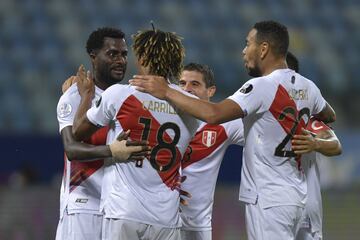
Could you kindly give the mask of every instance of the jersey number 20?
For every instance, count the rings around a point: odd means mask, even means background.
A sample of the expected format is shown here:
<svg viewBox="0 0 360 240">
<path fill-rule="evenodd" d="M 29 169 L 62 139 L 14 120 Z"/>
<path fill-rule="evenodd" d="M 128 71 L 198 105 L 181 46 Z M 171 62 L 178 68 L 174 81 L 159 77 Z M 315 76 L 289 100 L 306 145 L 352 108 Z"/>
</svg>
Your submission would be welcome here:
<svg viewBox="0 0 360 240">
<path fill-rule="evenodd" d="M 296 154 L 291 150 L 284 150 L 285 147 L 287 143 L 291 140 L 297 129 L 298 125 L 300 122 L 303 116 L 306 115 L 309 119 L 310 115 L 310 109 L 306 108 L 301 109 L 297 114 L 296 110 L 292 107 L 287 107 L 282 110 L 282 111 L 278 118 L 280 122 L 285 120 L 288 114 L 292 116 L 294 120 L 293 123 L 292 127 L 290 131 L 285 137 L 281 143 L 276 147 L 274 155 L 280 157 L 296 157 Z"/>
</svg>

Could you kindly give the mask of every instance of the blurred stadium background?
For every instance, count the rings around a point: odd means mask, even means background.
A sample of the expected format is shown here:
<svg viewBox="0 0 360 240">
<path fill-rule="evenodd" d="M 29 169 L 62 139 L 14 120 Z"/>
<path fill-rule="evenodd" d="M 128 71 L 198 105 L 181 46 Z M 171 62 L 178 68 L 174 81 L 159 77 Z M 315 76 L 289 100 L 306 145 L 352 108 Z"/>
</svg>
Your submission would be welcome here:
<svg viewBox="0 0 360 240">
<path fill-rule="evenodd" d="M 322 162 L 322 176 L 324 199 L 324 239 L 359 239 L 360 231 L 359 183 L 360 179 L 359 142 L 360 104 L 360 60 L 360 0 L 209 0 L 205 1 L 187 0 L 80 0 L 76 1 L 64 0 L 0 0 L 0 128 L 1 163 L 0 174 L 0 239 L 15 240 L 54 239 L 58 216 L 58 195 L 63 167 L 63 155 L 56 117 L 56 105 L 61 93 L 61 85 L 66 78 L 75 73 L 80 63 L 90 67 L 85 45 L 88 35 L 98 27 L 107 26 L 119 27 L 126 33 L 129 47 L 132 43 L 130 35 L 141 29 L 150 28 L 149 20 L 154 20 L 155 26 L 164 30 L 176 32 L 185 38 L 183 42 L 186 48 L 186 62 L 194 61 L 207 64 L 214 69 L 218 87 L 216 101 L 233 93 L 249 78 L 243 68 L 242 55 L 246 34 L 256 21 L 274 19 L 288 26 L 291 39 L 290 50 L 299 58 L 301 73 L 313 80 L 320 88 L 323 94 L 336 110 L 338 119 L 334 127 L 343 145 L 343 155 Z M 243 207 L 237 200 L 241 159 L 240 148 L 232 147 L 228 153 L 220 173 L 215 202 L 214 227 L 214 240 L 246 239 L 243 215 Z M 135 73 L 134 57 L 130 51 L 126 80 Z"/>
</svg>

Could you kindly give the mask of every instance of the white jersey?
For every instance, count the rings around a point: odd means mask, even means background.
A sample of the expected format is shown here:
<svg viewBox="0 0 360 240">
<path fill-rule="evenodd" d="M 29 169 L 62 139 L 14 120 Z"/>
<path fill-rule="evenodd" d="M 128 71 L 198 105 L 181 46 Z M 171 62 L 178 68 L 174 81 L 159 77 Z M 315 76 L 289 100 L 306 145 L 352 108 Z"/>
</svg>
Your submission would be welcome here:
<svg viewBox="0 0 360 240">
<path fill-rule="evenodd" d="M 104 185 L 110 186 L 104 199 L 104 210 L 106 218 L 124 219 L 147 224 L 169 227 L 180 227 L 179 206 L 179 192 L 175 190 L 174 184 L 179 177 L 180 163 L 183 155 L 190 141 L 199 125 L 199 121 L 189 115 L 180 113 L 167 102 L 138 91 L 133 86 L 116 84 L 109 88 L 102 94 L 102 98 L 98 105 L 90 109 L 87 113 L 88 119 L 93 123 L 100 126 L 107 126 L 111 120 L 115 118 L 116 131 L 119 132 L 130 129 L 130 139 L 135 140 L 148 140 L 152 149 L 149 159 L 144 160 L 141 167 L 132 162 L 128 163 L 118 163 L 114 165 L 111 179 L 105 176 Z M 180 91 L 185 92 L 175 85 L 170 85 Z"/>
<path fill-rule="evenodd" d="M 65 163 L 60 195 L 60 215 L 62 218 L 65 208 L 69 214 L 74 213 L 87 213 L 100 214 L 99 210 L 100 202 L 102 178 L 103 178 L 103 170 L 102 168 L 104 161 L 100 160 L 85 162 L 73 161 L 69 161 L 65 155 Z M 57 116 L 59 124 L 59 129 L 60 133 L 66 126 L 72 126 L 81 98 L 78 92 L 77 84 L 74 84 L 62 95 L 58 103 L 57 110 Z M 108 128 L 102 128 L 92 135 L 91 138 L 85 141 L 90 144 L 97 145 L 105 145 L 107 138 Z M 95 96 L 92 102 L 94 104 L 100 97 L 103 90 L 95 86 Z"/>
<path fill-rule="evenodd" d="M 291 136 L 300 132 L 302 127 L 305 127 L 311 115 L 318 113 L 324 108 L 326 103 L 316 85 L 309 80 L 289 69 L 279 69 L 266 76 L 252 79 L 245 83 L 242 88 L 228 98 L 239 104 L 245 114 L 243 121 L 244 125 L 245 144 L 243 155 L 243 163 L 239 197 L 241 201 L 254 204 L 258 202 L 262 208 L 285 205 L 292 205 L 304 207 L 306 198 L 307 187 L 304 174 L 301 170 L 300 161 L 291 150 Z"/>
<path fill-rule="evenodd" d="M 237 119 L 220 125 L 202 124 L 188 147 L 183 159 L 183 169 L 182 174 L 188 178 L 182 184 L 180 188 L 191 193 L 192 197 L 188 200 L 189 206 L 182 206 L 181 218 L 183 223 L 182 230 L 197 231 L 206 231 L 211 230 L 211 224 L 214 196 L 217 178 L 222 160 L 228 146 L 232 144 L 244 145 L 243 123 L 241 119 Z"/>
<path fill-rule="evenodd" d="M 307 199 L 305 207 L 305 217 L 306 221 L 310 221 L 311 232 L 318 232 L 322 237 L 322 203 L 320 183 L 320 174 L 318 162 L 324 157 L 321 153 L 313 152 L 308 154 L 303 155 L 302 160 L 302 165 L 306 176 L 308 192 L 307 193 Z M 311 118 L 309 123 L 306 129 L 316 134 L 322 131 L 327 131 L 331 130 L 327 125 L 312 118 Z"/>
</svg>

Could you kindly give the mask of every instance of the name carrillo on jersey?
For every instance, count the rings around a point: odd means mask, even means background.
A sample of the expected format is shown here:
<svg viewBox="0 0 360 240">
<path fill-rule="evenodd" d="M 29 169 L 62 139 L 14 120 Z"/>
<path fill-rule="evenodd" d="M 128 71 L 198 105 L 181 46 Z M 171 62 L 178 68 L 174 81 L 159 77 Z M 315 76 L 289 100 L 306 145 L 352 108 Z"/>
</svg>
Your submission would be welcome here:
<svg viewBox="0 0 360 240">
<path fill-rule="evenodd" d="M 150 100 L 148 101 L 143 101 L 142 104 L 144 109 L 151 111 L 159 112 L 163 113 L 172 114 L 178 114 L 178 113 L 175 108 L 168 103 L 161 102 L 159 101 L 154 101 Z"/>
</svg>

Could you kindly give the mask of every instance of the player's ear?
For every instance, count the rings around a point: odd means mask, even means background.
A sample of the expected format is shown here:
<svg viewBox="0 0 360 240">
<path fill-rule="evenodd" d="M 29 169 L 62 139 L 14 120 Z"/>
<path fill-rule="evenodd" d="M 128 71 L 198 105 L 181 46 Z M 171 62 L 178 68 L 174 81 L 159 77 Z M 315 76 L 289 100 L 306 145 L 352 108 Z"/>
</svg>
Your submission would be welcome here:
<svg viewBox="0 0 360 240">
<path fill-rule="evenodd" d="M 213 97 L 214 93 L 215 95 L 216 90 L 216 86 L 212 86 L 208 88 L 207 89 L 207 94 L 209 98 Z"/>
<path fill-rule="evenodd" d="M 89 54 L 89 55 L 92 61 L 93 60 L 94 60 L 96 56 L 96 53 L 92 52 Z"/>
<path fill-rule="evenodd" d="M 270 50 L 270 44 L 267 42 L 262 42 L 260 45 L 260 58 L 263 60 L 269 52 Z"/>
</svg>

